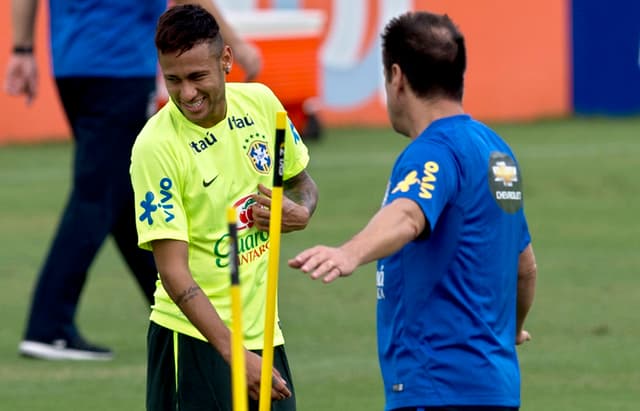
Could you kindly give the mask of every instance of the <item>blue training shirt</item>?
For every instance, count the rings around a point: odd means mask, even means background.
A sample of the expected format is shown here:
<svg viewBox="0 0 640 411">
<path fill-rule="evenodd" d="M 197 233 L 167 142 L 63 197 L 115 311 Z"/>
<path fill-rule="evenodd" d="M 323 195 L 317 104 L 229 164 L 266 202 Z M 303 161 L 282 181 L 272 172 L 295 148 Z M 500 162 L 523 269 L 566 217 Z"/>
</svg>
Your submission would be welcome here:
<svg viewBox="0 0 640 411">
<path fill-rule="evenodd" d="M 520 376 L 515 343 L 518 257 L 530 242 L 522 201 L 521 176 L 515 157 L 508 145 L 492 130 L 465 114 L 436 120 L 400 154 L 392 171 L 383 206 L 399 198 L 410 198 L 420 206 L 430 225 L 431 234 L 410 242 L 393 255 L 377 261 L 377 323 L 379 356 L 385 391 L 387 410 L 413 406 L 474 405 L 520 406 Z"/>
<path fill-rule="evenodd" d="M 145 0 L 141 1 L 123 0 L 50 0 L 50 34 L 54 77 L 141 77 L 156 76 L 157 61 L 154 38 L 157 21 L 167 5 L 167 0 Z"/>
</svg>

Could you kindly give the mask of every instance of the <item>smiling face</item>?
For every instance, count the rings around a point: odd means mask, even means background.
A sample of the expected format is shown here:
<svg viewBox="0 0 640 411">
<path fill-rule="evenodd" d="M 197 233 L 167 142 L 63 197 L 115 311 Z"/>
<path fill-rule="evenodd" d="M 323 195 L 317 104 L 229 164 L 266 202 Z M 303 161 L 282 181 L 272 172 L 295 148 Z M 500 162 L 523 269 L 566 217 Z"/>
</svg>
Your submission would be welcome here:
<svg viewBox="0 0 640 411">
<path fill-rule="evenodd" d="M 176 52 L 158 53 L 159 62 L 170 98 L 188 120 L 202 127 L 207 128 L 211 127 L 223 120 L 226 114 L 225 87 L 225 75 L 232 63 L 231 49 L 225 45 L 218 51 L 212 42 L 200 42 L 184 53 Z"/>
</svg>

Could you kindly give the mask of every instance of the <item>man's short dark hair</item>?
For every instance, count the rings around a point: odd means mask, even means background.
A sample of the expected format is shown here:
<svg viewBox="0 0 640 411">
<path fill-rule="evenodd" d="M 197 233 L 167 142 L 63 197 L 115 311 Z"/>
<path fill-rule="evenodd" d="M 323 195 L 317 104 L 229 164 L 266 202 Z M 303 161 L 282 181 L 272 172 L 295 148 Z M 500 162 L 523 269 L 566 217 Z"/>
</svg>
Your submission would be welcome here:
<svg viewBox="0 0 640 411">
<path fill-rule="evenodd" d="M 215 19 L 210 13 L 200 6 L 191 4 L 174 6 L 170 8 L 162 14 L 158 22 L 155 38 L 155 43 L 156 47 L 161 54 L 170 53 L 176 53 L 181 54 L 191 49 L 195 46 L 202 43 L 209 42 L 214 45 L 216 51 L 222 50 L 222 38 L 220 34 L 219 26 Z"/>
<path fill-rule="evenodd" d="M 423 97 L 446 97 L 461 101 L 464 87 L 464 74 L 466 67 L 466 53 L 464 39 L 462 34 L 447 15 L 440 15 L 422 11 L 410 12 L 394 18 L 388 23 L 382 35 L 383 60 L 385 76 L 390 76 L 392 64 L 398 64 L 416 95 Z"/>
</svg>

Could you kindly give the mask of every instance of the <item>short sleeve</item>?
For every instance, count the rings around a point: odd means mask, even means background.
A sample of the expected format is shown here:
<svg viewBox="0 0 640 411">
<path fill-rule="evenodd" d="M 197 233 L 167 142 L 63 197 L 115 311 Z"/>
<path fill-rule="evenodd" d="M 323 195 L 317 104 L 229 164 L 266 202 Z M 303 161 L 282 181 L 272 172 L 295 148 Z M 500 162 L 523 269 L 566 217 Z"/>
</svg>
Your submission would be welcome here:
<svg viewBox="0 0 640 411">
<path fill-rule="evenodd" d="M 306 169 L 309 161 L 309 157 L 308 150 L 295 126 L 291 120 L 287 117 L 287 126 L 285 129 L 285 165 L 283 177 L 285 181 L 297 175 Z M 263 87 L 267 93 L 267 98 L 273 110 L 272 118 L 275 125 L 275 113 L 279 111 L 287 112 L 284 107 L 272 90 L 265 86 Z"/>
<path fill-rule="evenodd" d="M 388 193 L 385 203 L 390 203 L 399 198 L 409 198 L 418 204 L 430 224 L 431 231 L 433 230 L 443 210 L 457 192 L 459 174 L 450 150 L 444 145 L 428 143 L 414 144 L 408 146 L 398 159 L 393 169 L 389 185 Z"/>
<path fill-rule="evenodd" d="M 134 145 L 130 170 L 135 199 L 135 210 L 136 226 L 138 234 L 138 244 L 141 248 L 151 250 L 151 241 L 165 239 L 188 240 L 188 225 L 181 194 L 184 182 L 175 158 L 163 145 L 155 144 L 143 144 Z"/>
<path fill-rule="evenodd" d="M 285 162 L 284 179 L 285 181 L 297 175 L 301 172 L 306 169 L 309 161 L 309 157 L 308 150 L 302 139 L 291 120 L 288 119 L 288 126 L 285 132 Z"/>
</svg>

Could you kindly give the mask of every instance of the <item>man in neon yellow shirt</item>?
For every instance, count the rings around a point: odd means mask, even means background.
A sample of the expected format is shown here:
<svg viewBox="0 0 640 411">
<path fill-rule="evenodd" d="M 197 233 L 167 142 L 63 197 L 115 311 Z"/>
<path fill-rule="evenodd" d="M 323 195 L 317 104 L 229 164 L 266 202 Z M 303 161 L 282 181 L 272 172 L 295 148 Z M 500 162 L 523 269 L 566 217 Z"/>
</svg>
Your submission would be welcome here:
<svg viewBox="0 0 640 411">
<path fill-rule="evenodd" d="M 251 409 L 257 409 L 264 325 L 269 238 L 268 234 L 270 197 L 274 155 L 273 138 L 276 112 L 285 110 L 267 86 L 255 83 L 225 83 L 225 74 L 230 71 L 233 60 L 231 48 L 224 45 L 215 19 L 201 7 L 192 5 L 172 7 L 159 20 L 155 40 L 161 68 L 171 99 L 147 124 L 138 136 L 132 152 L 131 176 L 136 199 L 139 246 L 153 251 L 159 273 L 148 337 L 147 410 L 231 410 L 230 363 L 230 315 L 229 243 L 225 209 L 234 206 L 238 215 L 239 254 L 246 354 L 247 380 Z M 285 137 L 284 193 L 281 231 L 288 232 L 305 228 L 317 204 L 317 187 L 305 170 L 309 159 L 307 150 L 291 122 Z M 273 410 L 295 411 L 295 399 L 281 331 L 276 321 L 274 333 Z"/>
</svg>

